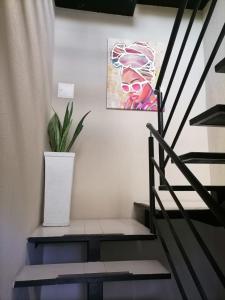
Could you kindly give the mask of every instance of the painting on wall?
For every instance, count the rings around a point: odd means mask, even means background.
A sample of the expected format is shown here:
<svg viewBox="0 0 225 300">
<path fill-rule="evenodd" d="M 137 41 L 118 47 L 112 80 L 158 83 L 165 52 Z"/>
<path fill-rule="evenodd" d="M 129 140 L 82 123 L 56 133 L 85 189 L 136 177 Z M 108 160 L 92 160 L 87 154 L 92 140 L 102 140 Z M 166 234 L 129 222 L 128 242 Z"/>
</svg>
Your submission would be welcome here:
<svg viewBox="0 0 225 300">
<path fill-rule="evenodd" d="M 108 71 L 107 94 L 107 108 L 115 109 L 132 110 L 153 111 L 157 111 L 157 97 L 154 91 L 164 54 L 164 50 L 161 43 L 153 42 L 125 41 L 113 39 L 108 39 Z"/>
</svg>

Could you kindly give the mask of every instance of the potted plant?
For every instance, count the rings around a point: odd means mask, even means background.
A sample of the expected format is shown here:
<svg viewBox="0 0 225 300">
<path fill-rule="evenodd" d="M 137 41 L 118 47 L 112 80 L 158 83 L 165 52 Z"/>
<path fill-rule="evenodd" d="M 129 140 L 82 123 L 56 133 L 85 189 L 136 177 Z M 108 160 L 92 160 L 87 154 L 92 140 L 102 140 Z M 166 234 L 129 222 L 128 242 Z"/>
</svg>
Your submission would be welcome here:
<svg viewBox="0 0 225 300">
<path fill-rule="evenodd" d="M 55 111 L 48 125 L 48 133 L 49 141 L 52 152 L 44 152 L 45 162 L 45 185 L 44 208 L 44 219 L 43 226 L 68 226 L 70 222 L 70 213 L 71 199 L 73 176 L 75 153 L 70 153 L 71 148 L 79 135 L 83 127 L 83 122 L 84 120 L 90 112 L 90 111 L 85 114 L 79 122 L 72 135 L 70 133 L 72 123 L 73 109 L 73 101 L 67 105 L 62 123 L 58 115 Z"/>
</svg>

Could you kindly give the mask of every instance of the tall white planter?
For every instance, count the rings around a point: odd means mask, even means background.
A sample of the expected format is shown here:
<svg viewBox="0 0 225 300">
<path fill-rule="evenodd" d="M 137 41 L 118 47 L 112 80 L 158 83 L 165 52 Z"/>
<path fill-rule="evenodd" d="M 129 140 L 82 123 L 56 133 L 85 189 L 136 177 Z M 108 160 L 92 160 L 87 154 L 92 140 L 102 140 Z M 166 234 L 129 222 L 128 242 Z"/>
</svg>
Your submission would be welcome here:
<svg viewBox="0 0 225 300">
<path fill-rule="evenodd" d="M 71 197 L 73 177 L 74 161 L 75 157 L 75 153 L 59 152 L 44 152 L 45 162 L 45 185 L 44 208 L 44 219 L 43 226 L 68 226 L 70 223 L 70 217 Z"/>
</svg>

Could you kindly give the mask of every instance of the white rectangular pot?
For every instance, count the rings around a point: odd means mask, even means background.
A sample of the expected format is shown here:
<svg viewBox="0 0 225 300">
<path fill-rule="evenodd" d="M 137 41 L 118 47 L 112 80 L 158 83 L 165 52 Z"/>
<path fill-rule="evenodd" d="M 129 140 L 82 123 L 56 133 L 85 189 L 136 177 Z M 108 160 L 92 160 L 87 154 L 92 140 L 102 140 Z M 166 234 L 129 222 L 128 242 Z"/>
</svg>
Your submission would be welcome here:
<svg viewBox="0 0 225 300">
<path fill-rule="evenodd" d="M 70 223 L 70 216 L 71 198 L 73 178 L 74 161 L 75 157 L 75 153 L 59 152 L 44 152 L 45 162 L 45 184 L 44 207 L 44 219 L 43 226 L 68 226 Z"/>
</svg>

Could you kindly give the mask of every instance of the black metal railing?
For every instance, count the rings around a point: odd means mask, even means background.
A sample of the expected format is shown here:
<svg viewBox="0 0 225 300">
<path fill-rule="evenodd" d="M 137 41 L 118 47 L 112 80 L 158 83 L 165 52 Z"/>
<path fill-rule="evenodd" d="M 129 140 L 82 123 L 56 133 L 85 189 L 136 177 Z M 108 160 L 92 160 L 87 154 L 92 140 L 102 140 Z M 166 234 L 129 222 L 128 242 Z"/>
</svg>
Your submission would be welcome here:
<svg viewBox="0 0 225 300">
<path fill-rule="evenodd" d="M 155 196 L 160 207 L 164 217 L 166 220 L 173 237 L 186 265 L 189 271 L 191 276 L 194 281 L 198 291 L 202 299 L 207 300 L 208 298 L 203 288 L 191 262 L 179 237 L 176 231 L 174 226 L 171 221 L 168 214 L 165 209 L 156 190 L 154 189 Z"/>
<path fill-rule="evenodd" d="M 167 154 L 173 161 L 174 163 L 181 172 L 186 178 L 189 182 L 193 188 L 199 195 L 205 203 L 210 209 L 220 223 L 225 227 L 225 214 L 224 212 L 219 205 L 205 188 L 195 176 L 189 169 L 180 159 L 176 154 L 161 136 L 155 128 L 151 124 L 147 124 L 147 127 L 156 139 Z M 154 165 L 150 164 L 150 172 L 151 172 L 154 166 Z M 150 158 L 154 157 L 150 154 Z M 150 191 L 151 189 L 152 183 L 151 185 L 150 183 Z"/>
<path fill-rule="evenodd" d="M 170 147 L 164 139 L 169 128 L 177 106 L 194 63 L 198 52 L 208 27 L 216 5 L 217 0 L 212 0 L 192 54 L 188 64 L 167 120 L 164 127 L 163 111 L 170 92 L 183 54 L 198 10 L 201 4 L 201 0 L 197 0 L 192 13 L 178 53 L 178 55 L 166 89 L 164 97 L 161 90 L 161 86 L 165 75 L 170 58 L 182 20 L 183 15 L 188 1 L 182 0 L 177 13 L 161 69 L 156 86 L 156 91 L 158 98 L 158 129 L 156 130 L 152 124 L 147 124 L 147 128 L 150 130 L 149 145 L 149 199 L 150 203 L 149 224 L 152 232 L 157 232 L 166 254 L 182 297 L 185 300 L 188 298 L 165 240 L 159 226 L 156 214 L 155 202 L 157 202 L 168 225 L 169 229 L 188 269 L 201 299 L 208 299 L 207 294 L 202 285 L 187 253 L 182 243 L 157 191 L 155 184 L 155 170 L 157 171 L 160 180 L 160 184 L 164 184 L 176 205 L 178 210 L 186 223 L 189 229 L 222 285 L 225 289 L 225 276 L 221 270 L 216 260 L 208 248 L 190 217 L 188 213 L 184 208 L 166 177 L 166 173 L 165 168 L 170 158 L 190 184 L 194 191 L 198 194 L 221 225 L 225 228 L 225 211 L 220 205 L 176 154 L 173 150 L 178 140 L 204 82 L 225 35 L 225 22 L 223 25 L 204 69 L 185 112 L 183 118 Z M 159 163 L 156 162 L 154 155 L 154 140 L 158 141 L 159 153 Z"/>
<path fill-rule="evenodd" d="M 156 90 L 160 90 L 161 86 L 166 70 L 168 64 L 174 45 L 179 29 L 186 6 L 187 6 L 188 0 L 182 0 L 176 16 L 172 31 L 170 37 L 167 47 L 166 51 L 162 65 L 158 79 L 156 85 Z"/>
<path fill-rule="evenodd" d="M 164 173 L 160 168 L 154 158 L 154 138 L 155 138 L 181 172 L 186 178 L 205 203 L 210 209 L 221 225 L 225 227 L 225 212 L 220 206 L 202 185 L 194 175 L 180 159 L 164 140 L 155 128 L 151 124 L 147 124 L 147 127 L 150 131 L 152 136 L 149 137 L 149 178 L 153 178 L 153 181 L 150 180 L 150 207 L 149 222 L 151 231 L 155 232 L 156 219 L 155 216 L 155 199 L 156 199 L 168 224 L 172 234 L 180 251 L 189 271 L 199 293 L 202 299 L 208 299 L 186 252 L 178 236 L 174 227 L 171 222 L 164 206 L 155 188 L 155 169 L 156 169 L 163 182 L 166 186 L 176 204 L 178 209 L 186 222 L 189 228 L 199 245 L 223 286 L 225 289 L 225 276 L 221 270 L 217 263 L 189 216 L 188 212 L 184 208 L 179 200 L 170 184 L 166 178 Z M 183 289 L 179 279 L 177 283 L 184 300 L 187 294 L 183 295 Z M 171 260 L 170 255 L 167 259 Z M 175 268 L 172 263 L 171 267 Z M 165 245 L 163 245 L 164 249 Z"/>
<path fill-rule="evenodd" d="M 165 93 L 160 109 L 163 110 L 167 99 L 171 88 L 176 74 L 177 70 L 183 54 L 186 44 L 192 28 L 197 12 L 202 1 L 203 0 L 199 0 L 197 1 L 196 2 L 195 7 L 192 14 L 187 28 L 181 45 L 172 73 L 166 90 Z"/>
<path fill-rule="evenodd" d="M 173 116 L 178 103 L 182 93 L 192 67 L 196 57 L 199 49 L 204 37 L 206 30 L 208 26 L 214 10 L 217 0 L 213 0 L 209 9 L 207 16 L 203 25 L 196 44 L 194 48 L 193 52 L 186 70 L 182 81 L 176 97 L 172 108 L 167 121 L 163 132 L 163 136 L 165 136 Z M 164 104 L 165 106 L 165 102 L 164 100 Z"/>
<path fill-rule="evenodd" d="M 156 169 L 163 182 L 166 186 L 177 206 L 192 232 L 201 247 L 207 258 L 209 260 L 215 271 L 220 278 L 225 288 L 225 277 L 218 266 L 214 258 L 209 251 L 208 248 L 201 237 L 193 223 L 190 218 L 188 214 L 183 207 L 181 203 L 177 197 L 173 189 L 166 178 L 164 174 L 155 160 L 152 156 L 148 159 L 151 161 L 151 172 Z M 193 183 L 194 175 L 190 171 L 187 173 L 185 165 L 173 151 L 171 148 L 168 153 L 173 159 L 175 163 L 183 174 L 186 174 L 186 178 L 192 186 L 196 191 L 204 188 L 199 181 L 195 178 L 196 183 Z M 208 207 L 213 211 L 215 216 L 221 224 L 225 227 L 225 212 L 221 210 L 220 205 L 214 200 L 210 194 L 206 191 L 210 198 L 210 204 L 207 198 L 206 202 L 203 195 L 201 193 L 201 197 L 204 202 L 209 205 Z M 161 144 L 159 137 L 159 135 L 155 129 L 153 131 L 152 124 L 147 124 L 148 128 L 152 128 L 150 130 L 157 140 Z M 149 139 L 150 148 L 154 148 L 154 141 L 151 136 Z M 156 193 L 155 187 L 152 185 L 152 193 Z M 151 175 L 151 177 L 154 177 L 154 171 Z M 178 167 L 177 162 L 180 162 Z M 155 212 L 151 212 L 152 214 Z"/>
<path fill-rule="evenodd" d="M 188 106 L 183 118 L 179 127 L 172 143 L 171 147 L 173 150 L 178 140 L 186 122 L 190 114 L 192 108 L 197 98 L 203 84 L 209 71 L 212 64 L 216 55 L 223 40 L 225 35 L 225 22 L 218 37 L 207 63 L 199 81 L 192 98 Z M 168 160 L 168 156 L 165 161 L 165 164 L 167 164 Z"/>
<path fill-rule="evenodd" d="M 171 255 L 168 247 L 162 233 L 159 225 L 158 224 L 158 220 L 155 218 L 153 218 L 153 223 L 156 229 L 161 243 L 168 260 L 169 264 L 174 276 L 176 282 L 181 295 L 183 300 L 188 300 L 184 287 L 180 278 L 175 264 Z"/>
</svg>

